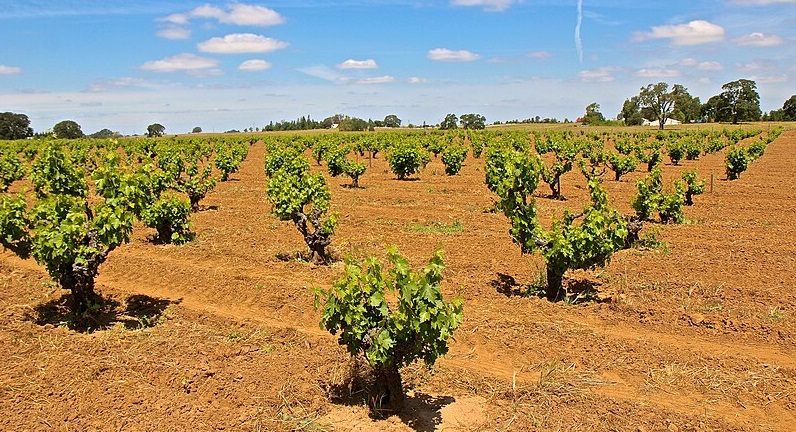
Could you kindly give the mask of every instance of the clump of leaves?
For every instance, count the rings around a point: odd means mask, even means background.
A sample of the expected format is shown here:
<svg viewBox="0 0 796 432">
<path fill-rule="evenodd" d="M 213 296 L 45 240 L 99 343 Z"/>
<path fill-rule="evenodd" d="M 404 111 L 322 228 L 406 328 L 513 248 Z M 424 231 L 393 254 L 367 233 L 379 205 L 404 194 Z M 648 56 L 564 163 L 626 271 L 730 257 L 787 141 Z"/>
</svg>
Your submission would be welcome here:
<svg viewBox="0 0 796 432">
<path fill-rule="evenodd" d="M 182 244 L 190 241 L 194 238 L 194 234 L 190 230 L 191 225 L 190 221 L 191 207 L 188 202 L 175 196 L 163 196 L 142 212 L 141 218 L 146 226 L 156 229 L 157 233 L 155 241 L 164 244 Z"/>
<path fill-rule="evenodd" d="M 443 150 L 441 159 L 445 167 L 446 175 L 452 176 L 458 174 L 467 155 L 468 151 L 467 147 L 452 144 L 448 146 Z"/>
<path fill-rule="evenodd" d="M 412 271 L 407 260 L 392 247 L 388 251 L 388 261 L 393 267 L 386 272 L 377 258 L 371 257 L 358 264 L 347 258 L 344 275 L 328 290 L 318 289 L 315 293 L 315 306 L 323 308 L 320 326 L 334 334 L 339 334 L 339 344 L 345 345 L 352 356 L 362 355 L 372 368 L 374 383 L 369 395 L 369 406 L 374 413 L 400 411 L 405 397 L 399 368 L 421 359 L 429 366 L 448 351 L 448 341 L 462 321 L 463 307 L 460 299 L 444 301 L 440 288 L 444 266 L 442 250 L 437 250 L 422 273 Z"/>
<path fill-rule="evenodd" d="M 735 146 L 728 151 L 725 157 L 725 165 L 727 177 L 730 180 L 738 179 L 741 173 L 746 170 L 750 162 L 750 158 L 747 152 L 743 147 Z"/>
<path fill-rule="evenodd" d="M 399 180 L 403 180 L 416 173 L 430 161 L 429 153 L 420 146 L 411 142 L 403 142 L 393 146 L 387 154 L 387 160 L 393 172 L 397 176 Z"/>
</svg>

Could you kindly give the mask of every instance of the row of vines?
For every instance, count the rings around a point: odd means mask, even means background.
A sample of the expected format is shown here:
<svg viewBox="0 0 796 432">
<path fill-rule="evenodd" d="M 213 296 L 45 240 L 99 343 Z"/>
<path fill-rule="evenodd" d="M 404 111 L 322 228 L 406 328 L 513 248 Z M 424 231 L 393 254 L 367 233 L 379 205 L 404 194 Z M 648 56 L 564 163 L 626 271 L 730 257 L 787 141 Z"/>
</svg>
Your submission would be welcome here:
<svg viewBox="0 0 796 432">
<path fill-rule="evenodd" d="M 153 229 L 152 242 L 181 244 L 192 240 L 191 213 L 200 211 L 203 198 L 237 171 L 252 145 L 261 139 L 267 149 L 263 172 L 267 178 L 266 196 L 276 219 L 293 223 L 307 245 L 310 260 L 325 266 L 333 262 L 330 246 L 340 218 L 329 209 L 332 197 L 323 166 L 330 177 L 347 176 L 350 188 L 358 188 L 374 158 L 384 157 L 398 181 L 421 175 L 432 158 L 440 158 L 447 176 L 457 176 L 468 157 L 484 159 L 484 182 L 495 198 L 493 211 L 503 213 L 510 223 L 510 236 L 523 253 L 541 255 L 546 265 L 545 296 L 554 302 L 568 297 L 565 280 L 567 271 L 605 266 L 616 252 L 637 245 L 645 223 L 684 223 L 683 209 L 705 190 L 705 182 L 694 169 L 684 169 L 671 185 L 665 184 L 660 168 L 667 158 L 672 167 L 708 154 L 724 152 L 727 179 L 736 179 L 783 131 L 735 130 L 641 133 L 592 133 L 565 131 L 467 131 L 466 135 L 447 132 L 297 135 L 227 138 L 12 141 L 0 142 L 0 245 L 23 258 L 33 257 L 61 287 L 71 292 L 73 313 L 85 317 L 101 300 L 94 289 L 94 279 L 109 253 L 128 241 L 136 222 Z M 443 251 L 436 251 L 423 272 L 411 271 L 406 259 L 393 249 L 388 252 L 389 270 L 373 257 L 361 263 L 346 259 L 343 276 L 329 289 L 315 289 L 316 307 L 322 308 L 321 325 L 339 337 L 352 355 L 362 355 L 373 368 L 374 383 L 368 404 L 375 410 L 398 411 L 404 399 L 399 368 L 420 359 L 430 365 L 447 352 L 449 339 L 462 320 L 462 300 L 444 301 L 441 291 Z M 562 190 L 561 178 L 573 171 L 582 175 L 590 197 L 587 204 L 550 221 L 540 221 L 537 199 L 565 200 L 570 191 Z M 611 205 L 604 184 L 640 170 L 647 174 L 636 182 L 636 193 L 630 204 L 636 214 L 623 214 Z M 537 190 L 543 182 L 550 194 Z M 7 192 L 17 182 L 16 193 Z"/>
</svg>

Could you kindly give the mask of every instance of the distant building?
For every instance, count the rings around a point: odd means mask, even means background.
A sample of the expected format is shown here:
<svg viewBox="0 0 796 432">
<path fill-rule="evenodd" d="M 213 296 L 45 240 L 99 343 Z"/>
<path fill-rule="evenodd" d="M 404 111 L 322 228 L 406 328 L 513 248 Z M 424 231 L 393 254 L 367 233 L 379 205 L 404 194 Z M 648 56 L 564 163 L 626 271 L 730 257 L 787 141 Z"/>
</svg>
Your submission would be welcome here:
<svg viewBox="0 0 796 432">
<path fill-rule="evenodd" d="M 651 126 L 658 127 L 660 126 L 660 122 L 658 120 L 650 121 L 651 120 L 644 119 L 643 123 L 641 124 L 644 126 Z M 681 122 L 677 120 L 671 118 L 667 118 L 664 124 L 664 126 L 678 125 L 682 123 Z"/>
</svg>

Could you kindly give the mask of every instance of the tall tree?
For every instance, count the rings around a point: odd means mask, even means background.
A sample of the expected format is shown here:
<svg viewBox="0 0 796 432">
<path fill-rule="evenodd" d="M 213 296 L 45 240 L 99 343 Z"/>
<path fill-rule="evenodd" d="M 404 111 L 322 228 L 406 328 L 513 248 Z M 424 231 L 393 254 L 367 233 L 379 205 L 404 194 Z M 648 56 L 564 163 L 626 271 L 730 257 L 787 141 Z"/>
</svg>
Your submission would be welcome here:
<svg viewBox="0 0 796 432">
<path fill-rule="evenodd" d="M 154 123 L 156 124 L 152 124 L 147 127 L 147 136 L 152 137 L 159 137 L 164 135 L 165 131 L 165 127 L 158 123 Z"/>
<path fill-rule="evenodd" d="M 12 140 L 28 138 L 33 136 L 33 131 L 30 127 L 30 121 L 26 115 L 9 112 L 0 113 L 0 139 L 8 140 Z"/>
<path fill-rule="evenodd" d="M 440 123 L 439 128 L 445 130 L 450 129 L 454 129 L 458 128 L 458 118 L 455 114 L 449 113 L 451 114 L 447 114 L 443 121 Z"/>
<path fill-rule="evenodd" d="M 674 90 L 670 92 L 668 84 L 664 82 L 660 82 L 656 84 L 648 84 L 646 87 L 642 87 L 639 96 L 639 104 L 642 110 L 642 114 L 649 115 L 648 119 L 657 119 L 659 123 L 659 129 L 663 129 L 667 119 L 669 119 L 675 104 L 675 97 Z"/>
<path fill-rule="evenodd" d="M 724 103 L 722 108 L 718 114 L 719 120 L 731 121 L 734 125 L 741 121 L 756 121 L 760 120 L 762 113 L 760 107 L 760 97 L 757 91 L 756 82 L 748 79 L 742 79 L 724 84 L 720 96 Z"/>
<path fill-rule="evenodd" d="M 478 114 L 461 114 L 460 121 L 462 128 L 467 129 L 485 129 L 485 124 L 486 120 L 485 116 Z"/>
<path fill-rule="evenodd" d="M 82 131 L 80 125 L 74 121 L 70 120 L 65 120 L 58 123 L 53 127 L 53 131 L 58 138 L 69 139 L 75 139 L 84 137 L 85 135 Z"/>
<path fill-rule="evenodd" d="M 687 88 L 676 83 L 673 87 L 672 91 L 674 98 L 674 107 L 671 117 L 683 123 L 691 123 L 700 118 L 701 105 L 700 98 L 689 95 Z"/>
<path fill-rule="evenodd" d="M 796 95 L 792 95 L 789 99 L 785 101 L 781 110 L 782 114 L 782 119 L 788 121 L 796 121 Z"/>
<path fill-rule="evenodd" d="M 394 128 L 400 127 L 402 120 L 393 114 L 390 115 L 387 115 L 384 119 L 383 124 L 385 127 L 389 127 Z"/>
<path fill-rule="evenodd" d="M 643 125 L 643 120 L 640 109 L 639 96 L 634 96 L 629 99 L 626 99 L 623 105 L 622 110 L 617 118 L 624 121 L 625 125 L 630 126 Z"/>
<path fill-rule="evenodd" d="M 585 107 L 586 112 L 582 122 L 588 124 L 593 125 L 601 123 L 605 121 L 604 115 L 600 111 L 600 104 L 594 102 Z"/>
</svg>

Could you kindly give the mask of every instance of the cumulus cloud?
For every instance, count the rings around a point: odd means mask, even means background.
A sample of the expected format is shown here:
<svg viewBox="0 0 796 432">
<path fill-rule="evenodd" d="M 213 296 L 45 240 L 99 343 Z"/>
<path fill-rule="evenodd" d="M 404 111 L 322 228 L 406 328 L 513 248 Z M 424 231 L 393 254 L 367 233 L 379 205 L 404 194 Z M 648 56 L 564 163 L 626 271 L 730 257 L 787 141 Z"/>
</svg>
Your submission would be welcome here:
<svg viewBox="0 0 796 432">
<path fill-rule="evenodd" d="M 422 84 L 427 83 L 430 81 L 428 79 L 419 77 L 411 77 L 406 81 L 410 84 Z"/>
<path fill-rule="evenodd" d="M 578 75 L 582 82 L 610 82 L 616 80 L 614 73 L 621 69 L 618 67 L 603 67 L 595 69 L 581 71 Z"/>
<path fill-rule="evenodd" d="M 776 35 L 766 34 L 758 32 L 753 32 L 755 33 L 748 34 L 734 40 L 735 43 L 740 46 L 766 47 L 777 46 L 785 43 L 784 39 Z"/>
<path fill-rule="evenodd" d="M 743 72 L 749 72 L 763 70 L 769 70 L 777 68 L 771 63 L 763 60 L 759 60 L 746 63 L 740 63 L 736 64 L 736 69 Z"/>
<path fill-rule="evenodd" d="M 682 60 L 681 60 L 678 64 L 682 66 L 692 67 L 698 65 L 698 61 L 696 59 L 690 58 L 686 58 Z"/>
<path fill-rule="evenodd" d="M 762 76 L 753 75 L 749 77 L 749 79 L 758 83 L 765 84 L 773 84 L 778 83 L 787 82 L 789 78 L 788 75 L 784 75 Z"/>
<path fill-rule="evenodd" d="M 503 11 L 507 9 L 517 1 L 513 0 L 451 0 L 451 4 L 455 6 L 472 6 L 483 7 L 485 11 L 489 11 L 496 12 Z"/>
<path fill-rule="evenodd" d="M 238 69 L 242 71 L 253 72 L 266 70 L 272 67 L 271 63 L 264 60 L 258 59 L 250 59 L 252 60 L 247 60 L 243 62 L 239 65 Z"/>
<path fill-rule="evenodd" d="M 170 27 L 157 31 L 156 35 L 162 38 L 174 40 L 189 39 L 191 35 L 191 30 L 183 27 L 178 27 Z"/>
<path fill-rule="evenodd" d="M 654 68 L 645 68 L 637 71 L 635 74 L 637 77 L 652 78 L 667 78 L 678 77 L 680 76 L 680 72 L 674 69 Z"/>
<path fill-rule="evenodd" d="M 4 65 L 0 65 L 0 75 L 13 75 L 20 74 L 23 70 L 19 67 L 8 66 Z"/>
<path fill-rule="evenodd" d="M 633 39 L 638 42 L 653 39 L 669 39 L 675 45 L 695 45 L 723 41 L 725 36 L 725 31 L 723 27 L 703 20 L 695 20 L 686 24 L 674 25 L 654 26 L 650 31 L 642 32 L 636 32 Z"/>
<path fill-rule="evenodd" d="M 463 62 L 468 62 L 477 60 L 481 58 L 481 56 L 466 50 L 460 50 L 456 51 L 443 48 L 428 50 L 427 57 L 428 59 L 436 61 Z"/>
<path fill-rule="evenodd" d="M 349 59 L 335 66 L 339 69 L 374 69 L 378 68 L 376 61 L 372 59 L 362 60 L 357 60 Z"/>
<path fill-rule="evenodd" d="M 290 44 L 275 39 L 248 33 L 242 34 L 229 34 L 225 36 L 212 38 L 197 45 L 199 51 L 203 52 L 223 54 L 260 53 L 266 53 L 275 51 L 286 47 Z"/>
<path fill-rule="evenodd" d="M 178 25 L 186 25 L 192 19 L 217 19 L 220 23 L 247 26 L 270 26 L 283 23 L 284 19 L 280 14 L 273 10 L 263 6 L 238 3 L 234 3 L 223 9 L 213 6 L 207 4 L 196 8 L 188 12 L 184 13 L 172 14 L 159 20 Z"/>
<path fill-rule="evenodd" d="M 219 60 L 200 57 L 193 54 L 186 53 L 158 60 L 144 63 L 141 67 L 142 70 L 158 72 L 198 71 L 210 69 L 215 67 L 219 64 Z"/>
<path fill-rule="evenodd" d="M 354 82 L 357 84 L 378 84 L 391 83 L 395 81 L 395 78 L 391 76 L 386 75 L 379 77 L 374 77 L 362 78 Z"/>
</svg>

